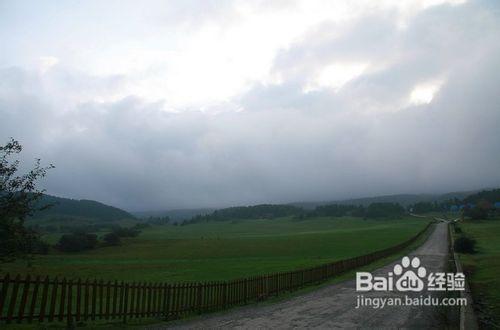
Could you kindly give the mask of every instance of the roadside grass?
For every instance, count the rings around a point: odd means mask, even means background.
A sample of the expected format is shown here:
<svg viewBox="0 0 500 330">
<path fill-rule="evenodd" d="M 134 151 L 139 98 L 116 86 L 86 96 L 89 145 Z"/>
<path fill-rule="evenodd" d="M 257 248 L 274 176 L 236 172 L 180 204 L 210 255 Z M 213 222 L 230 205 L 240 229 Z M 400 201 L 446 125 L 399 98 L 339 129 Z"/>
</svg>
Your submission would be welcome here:
<svg viewBox="0 0 500 330">
<path fill-rule="evenodd" d="M 138 238 L 125 239 L 122 245 L 113 247 L 104 247 L 81 253 L 65 253 L 53 252 L 48 255 L 37 256 L 31 267 L 24 262 L 19 262 L 3 265 L 1 272 L 37 275 L 64 276 L 70 278 L 94 278 L 110 280 L 165 282 L 226 280 L 256 275 L 289 270 L 321 264 L 364 254 L 394 245 L 407 239 L 423 228 L 427 224 L 427 220 L 411 218 L 366 220 L 358 218 L 320 218 L 298 221 L 292 218 L 203 223 L 186 226 L 156 226 L 144 230 Z"/>
<path fill-rule="evenodd" d="M 476 239 L 477 243 L 477 253 L 473 254 L 460 254 L 460 258 L 462 262 L 467 278 L 471 287 L 473 298 L 477 312 L 477 315 L 482 326 L 486 328 L 500 328 L 500 227 L 500 218 L 488 220 L 468 220 L 458 224 L 464 233 Z"/>
</svg>

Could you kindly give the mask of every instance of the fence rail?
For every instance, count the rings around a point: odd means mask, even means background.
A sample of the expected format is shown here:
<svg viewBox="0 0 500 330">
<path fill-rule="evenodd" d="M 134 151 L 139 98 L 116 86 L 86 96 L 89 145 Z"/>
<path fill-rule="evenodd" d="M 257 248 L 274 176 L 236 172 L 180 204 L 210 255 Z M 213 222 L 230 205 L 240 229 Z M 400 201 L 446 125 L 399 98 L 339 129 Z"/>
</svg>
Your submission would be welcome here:
<svg viewBox="0 0 500 330">
<path fill-rule="evenodd" d="M 469 283 L 466 279 L 465 284 L 465 290 L 460 292 L 460 297 L 467 299 L 467 305 L 460 305 L 459 310 L 459 330 L 470 329 L 478 329 L 479 326 L 476 314 L 474 310 L 473 303 L 472 294 Z M 452 223 L 448 223 L 447 226 L 448 233 L 449 251 L 450 258 L 453 260 L 454 266 L 453 271 L 459 273 L 463 273 L 463 268 L 459 257 L 455 251 L 454 245 L 455 239 L 455 233 L 452 229 Z"/>
<path fill-rule="evenodd" d="M 408 240 L 397 245 L 365 255 L 308 268 L 226 281 L 195 283 L 157 283 L 70 279 L 54 277 L 54 278 L 27 275 L 23 278 L 19 275 L 12 277 L 8 274 L 0 279 L 0 322 L 7 323 L 18 322 L 66 322 L 70 324 L 83 321 L 122 319 L 125 323 L 127 319 L 151 317 L 166 319 L 177 319 L 189 314 L 220 310 L 233 306 L 261 300 L 288 291 L 292 291 L 310 284 L 314 284 L 398 252 L 407 247 L 425 233 L 431 224 L 430 222 L 423 230 Z"/>
</svg>

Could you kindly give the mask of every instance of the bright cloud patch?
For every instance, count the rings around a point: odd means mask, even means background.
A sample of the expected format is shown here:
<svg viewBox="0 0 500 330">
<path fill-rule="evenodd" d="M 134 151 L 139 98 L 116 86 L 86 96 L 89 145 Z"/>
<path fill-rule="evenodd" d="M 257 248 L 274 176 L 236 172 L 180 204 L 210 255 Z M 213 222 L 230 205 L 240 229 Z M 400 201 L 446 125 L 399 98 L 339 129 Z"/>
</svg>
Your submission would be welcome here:
<svg viewBox="0 0 500 330">
<path fill-rule="evenodd" d="M 39 58 L 39 70 L 43 73 L 44 73 L 59 62 L 59 59 L 55 57 L 51 56 L 43 56 Z"/>
<path fill-rule="evenodd" d="M 369 63 L 350 63 L 337 63 L 331 64 L 327 66 L 321 71 L 316 80 L 305 88 L 305 92 L 316 90 L 323 88 L 330 88 L 337 91 L 350 81 L 362 75 L 369 66 Z"/>
<path fill-rule="evenodd" d="M 427 104 L 431 103 L 435 95 L 440 89 L 444 82 L 443 80 L 434 80 L 434 81 L 421 84 L 415 86 L 410 95 L 409 100 L 410 104 L 414 105 L 418 105 Z"/>
</svg>

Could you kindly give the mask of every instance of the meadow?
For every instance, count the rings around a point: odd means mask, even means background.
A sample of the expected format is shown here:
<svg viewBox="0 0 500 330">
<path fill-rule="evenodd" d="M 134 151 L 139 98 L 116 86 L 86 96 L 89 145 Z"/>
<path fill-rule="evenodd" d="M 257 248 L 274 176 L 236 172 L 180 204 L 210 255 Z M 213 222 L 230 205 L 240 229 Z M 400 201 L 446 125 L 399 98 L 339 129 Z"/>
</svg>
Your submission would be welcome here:
<svg viewBox="0 0 500 330">
<path fill-rule="evenodd" d="M 22 261 L 4 265 L 1 272 L 39 275 L 64 276 L 70 278 L 94 278 L 112 280 L 173 282 L 182 281 L 208 281 L 232 279 L 311 266 L 364 254 L 398 244 L 409 238 L 425 227 L 427 220 L 410 217 L 395 219 L 366 220 L 359 218 L 344 217 L 340 218 L 315 218 L 300 220 L 289 217 L 270 220 L 263 219 L 200 223 L 186 226 L 163 225 L 145 229 L 138 237 L 125 239 L 120 246 L 101 247 L 94 250 L 78 253 L 62 253 L 52 250 L 48 255 L 38 256 L 29 265 Z M 53 234 L 46 238 L 52 241 L 57 240 L 57 234 Z"/>
<path fill-rule="evenodd" d="M 465 234 L 474 238 L 477 242 L 477 253 L 473 254 L 463 254 L 459 256 L 462 261 L 470 283 L 474 301 L 480 309 L 479 317 L 483 325 L 488 328 L 493 327 L 497 328 L 500 327 L 500 225 L 500 218 L 489 220 L 470 220 L 460 223 L 460 227 Z"/>
</svg>

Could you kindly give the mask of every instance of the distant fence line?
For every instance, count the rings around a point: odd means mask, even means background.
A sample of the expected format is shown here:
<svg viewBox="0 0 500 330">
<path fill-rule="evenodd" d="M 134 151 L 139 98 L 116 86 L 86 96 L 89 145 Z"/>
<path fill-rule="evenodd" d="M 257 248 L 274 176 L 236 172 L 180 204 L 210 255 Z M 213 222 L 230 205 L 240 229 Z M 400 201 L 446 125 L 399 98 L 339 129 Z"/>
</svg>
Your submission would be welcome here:
<svg viewBox="0 0 500 330">
<path fill-rule="evenodd" d="M 292 291 L 311 284 L 319 283 L 332 277 L 396 253 L 409 246 L 427 231 L 431 222 L 425 228 L 411 238 L 397 245 L 365 255 L 308 268 L 226 281 L 194 283 L 133 283 L 113 281 L 54 278 L 27 275 L 23 278 L 19 275 L 12 277 L 8 274 L 0 279 L 0 321 L 8 324 L 14 322 L 65 322 L 69 324 L 85 321 L 121 319 L 125 322 L 129 319 L 151 317 L 170 320 L 180 318 L 188 314 L 220 310 L 230 307 L 264 299 L 288 291 Z"/>
</svg>

